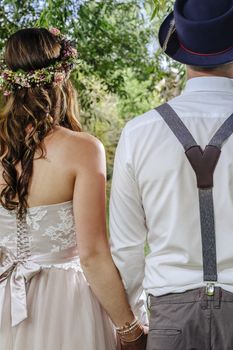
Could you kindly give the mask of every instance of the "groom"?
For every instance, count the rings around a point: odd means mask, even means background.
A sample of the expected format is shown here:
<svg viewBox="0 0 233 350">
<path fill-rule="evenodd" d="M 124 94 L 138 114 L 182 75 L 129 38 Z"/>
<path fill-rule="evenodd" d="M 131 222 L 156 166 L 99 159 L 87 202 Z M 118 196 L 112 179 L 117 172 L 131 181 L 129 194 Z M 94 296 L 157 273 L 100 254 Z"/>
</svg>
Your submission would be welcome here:
<svg viewBox="0 0 233 350">
<path fill-rule="evenodd" d="M 123 130 L 116 153 L 110 205 L 110 226 L 112 253 L 116 264 L 122 276 L 133 310 L 143 323 L 148 324 L 143 292 L 147 293 L 150 306 L 150 328 L 146 350 L 163 350 L 167 349 L 186 350 L 226 350 L 233 349 L 232 315 L 233 311 L 233 130 L 233 0 L 176 0 L 174 10 L 165 20 L 160 28 L 159 39 L 161 45 L 168 56 L 187 66 L 187 83 L 183 94 L 163 105 L 128 122 Z M 148 255 L 144 254 L 145 245 L 147 245 Z"/>
</svg>

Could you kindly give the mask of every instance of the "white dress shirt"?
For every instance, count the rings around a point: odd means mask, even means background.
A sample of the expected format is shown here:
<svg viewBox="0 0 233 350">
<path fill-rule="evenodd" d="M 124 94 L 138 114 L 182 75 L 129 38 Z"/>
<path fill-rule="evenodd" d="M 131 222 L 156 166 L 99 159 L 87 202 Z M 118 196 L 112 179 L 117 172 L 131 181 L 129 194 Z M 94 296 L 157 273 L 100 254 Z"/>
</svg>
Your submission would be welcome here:
<svg viewBox="0 0 233 350">
<path fill-rule="evenodd" d="M 122 276 L 131 305 L 134 311 L 145 324 L 146 319 L 141 296 L 144 290 L 149 294 L 156 296 L 172 293 L 177 293 L 204 286 L 203 275 L 200 219 L 198 193 L 195 174 L 189 162 L 184 153 L 184 149 L 162 118 L 154 109 L 129 121 L 123 130 L 116 152 L 110 203 L 110 225 L 111 247 L 114 260 Z M 199 145 L 204 148 L 217 130 L 233 112 L 233 81 L 227 78 L 217 77 L 202 77 L 189 80 L 182 95 L 168 102 L 181 118 Z M 223 146 L 220 158 L 214 174 L 214 187 L 213 191 L 214 201 L 218 271 L 218 281 L 216 285 L 221 287 L 228 291 L 233 292 L 233 134 Z M 144 246 L 148 242 L 150 252 L 145 259 Z"/>
</svg>

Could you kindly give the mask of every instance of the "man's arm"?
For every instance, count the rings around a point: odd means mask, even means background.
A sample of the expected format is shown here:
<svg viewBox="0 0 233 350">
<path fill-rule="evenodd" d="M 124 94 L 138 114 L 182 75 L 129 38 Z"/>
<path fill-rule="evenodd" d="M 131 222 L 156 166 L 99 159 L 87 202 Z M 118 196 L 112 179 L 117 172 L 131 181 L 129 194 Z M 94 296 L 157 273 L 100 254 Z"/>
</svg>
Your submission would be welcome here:
<svg viewBox="0 0 233 350">
<path fill-rule="evenodd" d="M 147 234 L 147 230 L 145 222 L 145 216 L 138 187 L 134 177 L 134 173 L 131 161 L 130 146 L 128 142 L 126 130 L 124 128 L 116 151 L 110 201 L 110 236 L 111 248 L 114 261 L 120 272 L 126 289 L 133 312 L 136 314 L 143 324 L 148 323 L 145 305 L 145 294 L 143 290 L 142 284 L 144 276 L 145 259 L 144 252 L 144 248 Z"/>
</svg>

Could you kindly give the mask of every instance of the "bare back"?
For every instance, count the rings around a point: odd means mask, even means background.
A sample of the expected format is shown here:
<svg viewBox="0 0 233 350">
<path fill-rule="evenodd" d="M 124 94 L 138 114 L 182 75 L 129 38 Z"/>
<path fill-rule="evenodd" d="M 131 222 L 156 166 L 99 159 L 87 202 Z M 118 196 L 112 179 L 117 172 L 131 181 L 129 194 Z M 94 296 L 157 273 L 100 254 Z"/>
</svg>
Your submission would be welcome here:
<svg viewBox="0 0 233 350">
<path fill-rule="evenodd" d="M 30 181 L 29 190 L 28 203 L 29 207 L 53 204 L 69 201 L 73 199 L 74 187 L 77 174 L 77 170 L 79 167 L 79 163 L 78 159 L 85 159 L 85 149 L 90 140 L 96 140 L 95 138 L 85 133 L 80 133 L 61 127 L 56 127 L 44 140 L 44 145 L 46 153 L 46 157 L 37 159 L 41 151 L 37 151 L 34 159 L 33 168 L 33 174 Z M 0 182 L 3 186 L 5 184 L 2 176 L 2 170 L 1 168 Z M 17 168 L 20 174 L 20 165 Z"/>
</svg>

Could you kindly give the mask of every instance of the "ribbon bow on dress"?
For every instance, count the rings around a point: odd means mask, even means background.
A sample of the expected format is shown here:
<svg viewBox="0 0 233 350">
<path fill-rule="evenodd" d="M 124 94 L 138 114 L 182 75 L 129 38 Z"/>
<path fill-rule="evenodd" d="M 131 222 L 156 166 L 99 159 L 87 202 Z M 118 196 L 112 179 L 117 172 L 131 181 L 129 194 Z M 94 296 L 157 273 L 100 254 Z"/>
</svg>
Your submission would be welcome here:
<svg viewBox="0 0 233 350">
<path fill-rule="evenodd" d="M 41 266 L 29 259 L 23 260 L 17 259 L 11 250 L 5 247 L 0 246 L 0 326 L 1 326 L 6 287 L 8 280 L 10 284 L 11 306 L 11 316 L 12 326 L 16 326 L 22 321 L 27 318 L 27 312 L 26 289 L 26 285 L 34 275 L 40 272 Z"/>
</svg>

